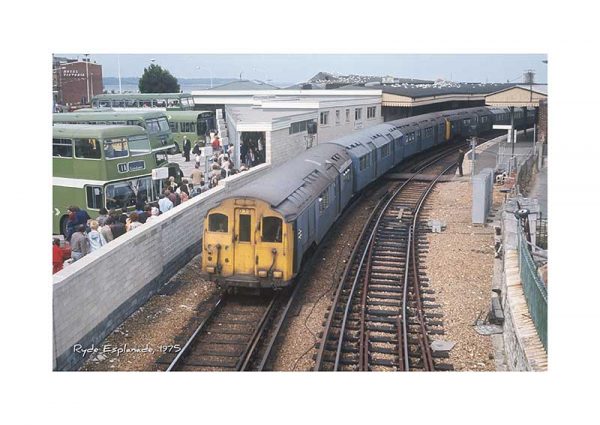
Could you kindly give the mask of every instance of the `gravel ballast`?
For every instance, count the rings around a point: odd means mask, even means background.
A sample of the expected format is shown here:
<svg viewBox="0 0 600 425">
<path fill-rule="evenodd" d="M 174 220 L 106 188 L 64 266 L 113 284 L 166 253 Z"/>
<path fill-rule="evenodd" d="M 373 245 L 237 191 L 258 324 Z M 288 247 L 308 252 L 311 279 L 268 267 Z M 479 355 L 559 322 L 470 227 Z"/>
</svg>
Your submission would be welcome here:
<svg viewBox="0 0 600 425">
<path fill-rule="evenodd" d="M 473 326 L 478 319 L 484 319 L 489 311 L 492 285 L 494 253 L 494 228 L 471 224 L 471 183 L 467 178 L 437 185 L 427 202 L 429 218 L 446 222 L 446 229 L 440 233 L 428 233 L 429 252 L 426 258 L 427 274 L 430 280 L 430 288 L 435 290 L 435 299 L 442 307 L 445 335 L 436 335 L 432 338 L 456 342 L 446 362 L 452 364 L 456 371 L 495 371 L 494 352 L 490 336 L 478 334 Z"/>
<path fill-rule="evenodd" d="M 209 299 L 216 291 L 216 285 L 199 277 L 201 256 L 197 256 L 169 281 L 160 291 L 171 295 L 155 295 L 144 305 L 135 312 L 116 329 L 98 346 L 99 352 L 88 358 L 83 365 L 80 370 L 85 371 L 150 371 L 157 370 L 155 363 L 165 350 L 173 349 L 174 339 L 182 330 L 194 315 L 195 310 L 199 304 Z M 177 285 L 166 292 L 168 285 Z"/>
</svg>

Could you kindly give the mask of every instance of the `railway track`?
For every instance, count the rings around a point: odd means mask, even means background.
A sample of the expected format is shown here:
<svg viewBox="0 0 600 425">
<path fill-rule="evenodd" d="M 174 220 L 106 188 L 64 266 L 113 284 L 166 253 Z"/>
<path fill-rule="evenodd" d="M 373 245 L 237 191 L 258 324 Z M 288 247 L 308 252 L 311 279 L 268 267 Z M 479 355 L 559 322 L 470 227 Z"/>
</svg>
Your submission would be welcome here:
<svg viewBox="0 0 600 425">
<path fill-rule="evenodd" d="M 399 371 L 451 369 L 451 366 L 434 360 L 434 353 L 430 350 L 429 334 L 443 333 L 441 315 L 432 311 L 437 307 L 434 303 L 423 268 L 418 259 L 428 251 L 424 235 L 426 218 L 422 208 L 426 197 L 440 177 L 454 169 L 454 149 L 451 156 L 446 152 L 435 157 L 382 199 L 373 211 L 361 233 L 342 276 L 326 321 L 316 357 L 315 370 L 346 371 L 390 370 Z M 421 181 L 414 178 L 423 171 L 438 176 L 430 181 Z"/>
<path fill-rule="evenodd" d="M 271 348 L 263 345 L 263 340 L 268 333 L 272 321 L 276 319 L 277 313 L 282 307 L 282 302 L 289 301 L 289 292 L 284 291 L 259 297 L 247 295 L 233 295 L 223 292 L 201 307 L 195 320 L 198 324 L 191 334 L 181 335 L 177 339 L 182 341 L 181 350 L 176 353 L 166 353 L 158 360 L 157 365 L 160 370 L 173 371 L 234 371 L 255 370 L 266 362 Z"/>
</svg>

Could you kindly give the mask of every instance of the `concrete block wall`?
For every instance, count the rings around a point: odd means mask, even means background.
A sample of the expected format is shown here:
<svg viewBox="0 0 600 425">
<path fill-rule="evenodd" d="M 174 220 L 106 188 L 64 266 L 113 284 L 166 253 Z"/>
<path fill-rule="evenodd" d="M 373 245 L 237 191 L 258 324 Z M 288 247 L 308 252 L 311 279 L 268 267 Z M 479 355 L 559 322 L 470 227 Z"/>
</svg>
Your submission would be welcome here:
<svg viewBox="0 0 600 425">
<path fill-rule="evenodd" d="M 472 178 L 472 223 L 479 224 L 485 224 L 492 205 L 494 171 L 490 168 L 486 168 Z"/>
<path fill-rule="evenodd" d="M 53 276 L 53 370 L 74 370 L 84 361 L 82 355 L 74 351 L 74 346 L 79 343 L 84 349 L 100 344 L 106 336 L 136 310 L 179 270 L 201 251 L 200 241 L 203 233 L 203 220 L 207 211 L 223 199 L 232 191 L 266 171 L 270 167 L 265 164 L 224 180 L 215 188 L 198 196 L 162 215 L 158 219 L 122 236 L 99 250 L 86 256 Z"/>
</svg>

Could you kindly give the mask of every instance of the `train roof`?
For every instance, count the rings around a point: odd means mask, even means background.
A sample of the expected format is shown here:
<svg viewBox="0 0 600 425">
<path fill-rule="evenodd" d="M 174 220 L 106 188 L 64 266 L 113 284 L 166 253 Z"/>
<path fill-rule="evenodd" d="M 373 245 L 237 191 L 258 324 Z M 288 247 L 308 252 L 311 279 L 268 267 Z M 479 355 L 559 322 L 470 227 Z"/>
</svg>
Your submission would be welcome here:
<svg viewBox="0 0 600 425">
<path fill-rule="evenodd" d="M 345 169 L 351 163 L 351 159 L 342 147 L 330 143 L 318 145 L 304 152 L 293 159 L 273 169 L 257 179 L 232 193 L 228 198 L 246 198 L 257 199 L 267 202 L 276 211 L 280 213 L 288 220 L 292 220 L 334 180 L 341 170 Z"/>
<path fill-rule="evenodd" d="M 81 137 L 100 138 L 123 137 L 138 135 L 147 135 L 146 130 L 140 126 L 124 125 L 100 125 L 78 124 L 56 124 L 52 126 L 53 132 L 53 137 L 63 137 L 74 138 Z"/>
</svg>

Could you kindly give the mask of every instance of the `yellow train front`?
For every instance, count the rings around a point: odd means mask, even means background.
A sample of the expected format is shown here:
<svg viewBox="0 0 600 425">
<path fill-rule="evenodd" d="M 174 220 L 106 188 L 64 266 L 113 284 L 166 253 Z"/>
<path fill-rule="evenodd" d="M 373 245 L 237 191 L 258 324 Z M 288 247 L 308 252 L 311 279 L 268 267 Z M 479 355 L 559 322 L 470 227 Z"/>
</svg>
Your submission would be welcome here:
<svg viewBox="0 0 600 425">
<path fill-rule="evenodd" d="M 320 242 L 339 215 L 353 194 L 351 166 L 352 162 L 344 147 L 331 144 L 322 144 L 306 151 L 286 163 L 267 172 L 231 193 L 215 207 L 208 211 L 204 222 L 202 268 L 211 280 L 228 287 L 277 288 L 290 285 L 300 270 L 302 262 Z"/>
<path fill-rule="evenodd" d="M 235 198 L 225 200 L 217 207 L 209 211 L 204 224 L 203 251 L 202 261 L 203 269 L 213 279 L 228 286 L 255 287 L 277 287 L 286 286 L 293 277 L 294 246 L 293 241 L 293 224 L 285 222 L 282 216 L 271 208 L 266 202 L 257 199 Z"/>
</svg>

